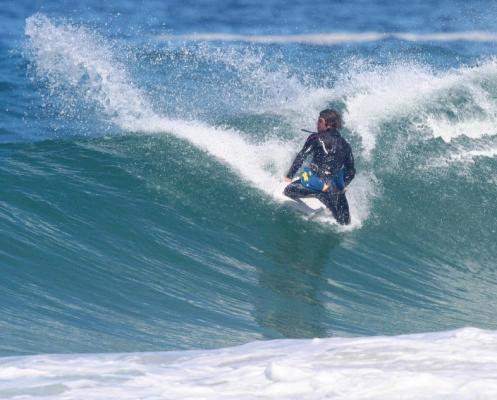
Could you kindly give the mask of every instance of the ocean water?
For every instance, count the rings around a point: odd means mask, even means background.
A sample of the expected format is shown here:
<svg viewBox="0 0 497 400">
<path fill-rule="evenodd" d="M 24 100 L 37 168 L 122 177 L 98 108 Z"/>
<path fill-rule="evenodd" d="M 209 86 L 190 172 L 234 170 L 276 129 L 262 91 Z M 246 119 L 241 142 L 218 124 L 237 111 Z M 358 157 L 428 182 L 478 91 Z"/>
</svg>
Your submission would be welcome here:
<svg viewBox="0 0 497 400">
<path fill-rule="evenodd" d="M 268 398 L 323 399 L 495 399 L 497 395 L 497 264 L 497 177 L 497 3 L 488 1 L 382 2 L 174 1 L 3 2 L 0 14 L 0 398 L 109 399 L 255 399 Z M 313 129 L 319 111 L 329 106 L 343 112 L 345 137 L 352 145 L 358 172 L 348 191 L 353 223 L 339 228 L 327 214 L 311 221 L 284 206 L 281 179 L 307 136 L 301 129 Z"/>
</svg>

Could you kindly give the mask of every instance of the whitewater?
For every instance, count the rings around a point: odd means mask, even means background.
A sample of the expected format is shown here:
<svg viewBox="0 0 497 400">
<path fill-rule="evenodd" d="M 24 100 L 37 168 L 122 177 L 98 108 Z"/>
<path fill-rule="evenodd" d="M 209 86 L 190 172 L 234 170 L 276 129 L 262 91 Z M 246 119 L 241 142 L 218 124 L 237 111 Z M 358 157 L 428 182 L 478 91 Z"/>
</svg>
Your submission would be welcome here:
<svg viewBox="0 0 497 400">
<path fill-rule="evenodd" d="M 497 215 L 495 177 L 497 166 L 497 65 L 494 33 L 485 26 L 462 25 L 456 32 L 421 31 L 415 20 L 399 19 L 400 29 L 381 28 L 382 15 L 391 11 L 387 2 L 359 33 L 354 30 L 363 23 L 353 5 L 342 28 L 327 32 L 254 31 L 248 24 L 230 32 L 212 4 L 204 9 L 212 18 L 203 31 L 165 30 L 152 18 L 138 21 L 141 30 L 122 31 L 122 18 L 141 18 L 144 14 L 130 3 L 128 12 L 103 25 L 91 5 L 76 21 L 52 10 L 26 12 L 23 18 L 5 16 L 5 43 L 0 46 L 5 77 L 0 87 L 4 124 L 0 129 L 0 178 L 4 186 L 0 201 L 0 256 L 0 398 L 23 399 L 235 399 L 303 398 L 308 399 L 493 399 L 497 394 L 497 328 L 494 309 Z M 338 227 L 329 215 L 312 221 L 285 208 L 282 178 L 306 137 L 300 128 L 313 129 L 317 113 L 328 106 L 341 110 L 345 123 L 343 134 L 353 147 L 358 173 L 347 192 L 353 221 L 350 227 Z M 234 14 L 273 20 L 260 3 L 260 10 L 226 7 Z M 182 4 L 173 2 L 176 17 L 187 26 L 194 24 L 196 13 L 182 13 Z M 288 5 L 287 22 L 302 11 L 297 5 Z"/>
<path fill-rule="evenodd" d="M 497 366 L 497 335 L 493 332 L 468 328 L 442 333 L 370 338 L 293 340 L 252 343 L 238 347 L 207 351 L 86 355 L 59 355 L 4 358 L 0 363 L 0 395 L 5 398 L 109 399 L 154 399 L 158 398 L 179 399 L 272 399 L 276 398 L 297 399 L 443 399 L 456 397 L 460 399 L 491 398 L 497 395 L 497 380 L 495 373 Z"/>
</svg>

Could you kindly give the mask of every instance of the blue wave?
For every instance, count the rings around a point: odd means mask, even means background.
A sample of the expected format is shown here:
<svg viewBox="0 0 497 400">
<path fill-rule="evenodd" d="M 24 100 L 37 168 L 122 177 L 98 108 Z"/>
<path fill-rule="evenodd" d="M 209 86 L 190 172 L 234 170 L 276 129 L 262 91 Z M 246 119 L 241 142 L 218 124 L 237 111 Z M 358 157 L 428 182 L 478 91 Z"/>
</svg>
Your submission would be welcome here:
<svg viewBox="0 0 497 400">
<path fill-rule="evenodd" d="M 153 351 L 221 347 L 264 339 L 396 334 L 452 329 L 468 326 L 495 329 L 495 317 L 489 305 L 494 301 L 495 203 L 497 65 L 493 56 L 475 59 L 474 50 L 449 41 L 443 49 L 428 43 L 379 42 L 370 47 L 361 44 L 326 54 L 314 46 L 229 43 L 171 43 L 144 44 L 136 38 L 111 39 L 96 28 L 37 13 L 26 20 L 24 49 L 5 58 L 23 73 L 11 73 L 0 86 L 7 124 L 1 131 L 0 261 L 4 279 L 0 280 L 1 330 L 5 339 L 0 342 L 0 355 L 56 353 Z M 355 225 L 347 232 L 327 223 L 314 223 L 292 213 L 281 202 L 281 176 L 304 139 L 299 128 L 311 127 L 319 110 L 330 105 L 343 111 L 346 127 L 343 131 L 354 147 L 359 173 L 349 190 Z"/>
</svg>

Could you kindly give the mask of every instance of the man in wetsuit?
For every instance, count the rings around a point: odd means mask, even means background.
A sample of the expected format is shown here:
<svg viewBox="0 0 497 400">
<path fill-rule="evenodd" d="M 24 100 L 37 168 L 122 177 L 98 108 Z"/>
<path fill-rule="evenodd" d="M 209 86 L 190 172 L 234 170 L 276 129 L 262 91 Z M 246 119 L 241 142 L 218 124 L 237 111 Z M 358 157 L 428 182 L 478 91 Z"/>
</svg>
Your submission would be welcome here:
<svg viewBox="0 0 497 400">
<path fill-rule="evenodd" d="M 347 141 L 341 136 L 339 130 L 342 126 L 341 115 L 336 110 L 326 109 L 320 113 L 317 125 L 318 132 L 310 135 L 307 139 L 302 149 L 297 155 L 288 173 L 284 178 L 288 182 L 292 182 L 284 190 L 285 195 L 295 200 L 304 197 L 316 197 L 330 210 L 339 224 L 345 225 L 350 223 L 350 216 L 348 203 L 345 194 L 345 187 L 351 182 L 355 175 L 354 160 L 351 148 Z M 305 159 L 312 154 L 312 160 L 310 166 L 312 173 L 317 175 L 325 183 L 321 191 L 312 190 L 306 187 L 299 180 L 291 181 Z M 339 187 L 333 183 L 333 179 L 340 171 L 344 167 L 343 187 Z"/>
</svg>

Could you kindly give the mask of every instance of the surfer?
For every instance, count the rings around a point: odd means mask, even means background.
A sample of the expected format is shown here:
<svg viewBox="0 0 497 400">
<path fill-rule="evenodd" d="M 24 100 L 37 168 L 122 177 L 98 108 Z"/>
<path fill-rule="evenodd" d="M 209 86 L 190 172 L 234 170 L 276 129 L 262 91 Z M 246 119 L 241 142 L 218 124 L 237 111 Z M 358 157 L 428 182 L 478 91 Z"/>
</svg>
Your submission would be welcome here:
<svg viewBox="0 0 497 400">
<path fill-rule="evenodd" d="M 345 225 L 350 223 L 350 217 L 349 208 L 345 193 L 345 189 L 355 176 L 354 159 L 350 145 L 341 135 L 339 130 L 342 126 L 342 121 L 340 113 L 331 109 L 321 111 L 317 124 L 317 133 L 312 133 L 307 139 L 302 149 L 296 156 L 288 173 L 283 179 L 290 183 L 284 190 L 285 195 L 295 200 L 306 197 L 314 197 L 320 200 L 330 211 L 339 224 Z M 302 178 L 294 181 L 292 179 L 303 163 L 312 154 L 312 160 L 309 168 L 305 168 Z"/>
</svg>

